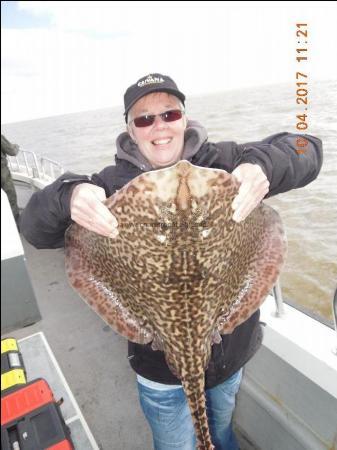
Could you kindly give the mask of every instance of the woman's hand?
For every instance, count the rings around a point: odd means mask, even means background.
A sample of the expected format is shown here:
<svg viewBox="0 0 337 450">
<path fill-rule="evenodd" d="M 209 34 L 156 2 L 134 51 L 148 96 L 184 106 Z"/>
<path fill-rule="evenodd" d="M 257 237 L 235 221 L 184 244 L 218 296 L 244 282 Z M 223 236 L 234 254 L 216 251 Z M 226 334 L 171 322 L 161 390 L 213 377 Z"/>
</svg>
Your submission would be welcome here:
<svg viewBox="0 0 337 450">
<path fill-rule="evenodd" d="M 118 236 L 117 222 L 116 218 L 102 202 L 106 199 L 105 192 L 103 188 L 87 183 L 80 183 L 73 190 L 70 203 L 70 207 L 71 217 L 75 222 L 89 230 L 108 237 L 114 238 Z"/>
<path fill-rule="evenodd" d="M 233 220 L 239 222 L 245 219 L 250 213 L 262 200 L 268 192 L 270 184 L 265 174 L 259 165 L 248 163 L 243 163 L 236 168 L 232 173 L 237 179 L 241 183 L 238 194 L 233 200 L 232 207 L 234 209 Z"/>
</svg>

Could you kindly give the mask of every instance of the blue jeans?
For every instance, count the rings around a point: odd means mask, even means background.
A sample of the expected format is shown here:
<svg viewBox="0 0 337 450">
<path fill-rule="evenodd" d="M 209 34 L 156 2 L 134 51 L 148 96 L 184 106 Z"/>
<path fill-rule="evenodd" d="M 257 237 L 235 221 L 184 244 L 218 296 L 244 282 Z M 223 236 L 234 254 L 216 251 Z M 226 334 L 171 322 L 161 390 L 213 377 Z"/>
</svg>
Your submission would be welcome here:
<svg viewBox="0 0 337 450">
<path fill-rule="evenodd" d="M 183 389 L 173 389 L 162 391 L 150 388 L 138 383 L 140 402 L 144 414 L 150 425 L 153 434 L 154 450 L 195 450 L 196 446 L 196 438 L 189 408 Z M 207 414 L 213 443 L 216 450 L 239 450 L 238 444 L 232 429 L 232 416 L 235 406 L 235 397 L 239 389 L 242 375 L 242 369 L 222 383 L 214 388 L 206 390 Z"/>
</svg>

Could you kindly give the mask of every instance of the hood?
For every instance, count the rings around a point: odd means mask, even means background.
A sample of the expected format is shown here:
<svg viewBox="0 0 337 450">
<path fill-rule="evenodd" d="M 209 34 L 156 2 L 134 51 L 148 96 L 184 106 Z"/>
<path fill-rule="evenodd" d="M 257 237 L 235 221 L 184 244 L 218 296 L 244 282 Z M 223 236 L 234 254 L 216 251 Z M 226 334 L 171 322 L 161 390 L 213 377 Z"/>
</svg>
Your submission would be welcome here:
<svg viewBox="0 0 337 450">
<path fill-rule="evenodd" d="M 138 147 L 132 140 L 128 132 L 124 132 L 118 136 L 116 141 L 117 151 L 116 158 L 123 159 L 129 161 L 143 171 L 149 171 L 154 169 L 145 156 L 143 156 Z M 207 130 L 196 121 L 189 120 L 185 131 L 184 142 L 184 147 L 181 159 L 190 160 L 195 155 L 202 145 L 207 139 Z"/>
</svg>

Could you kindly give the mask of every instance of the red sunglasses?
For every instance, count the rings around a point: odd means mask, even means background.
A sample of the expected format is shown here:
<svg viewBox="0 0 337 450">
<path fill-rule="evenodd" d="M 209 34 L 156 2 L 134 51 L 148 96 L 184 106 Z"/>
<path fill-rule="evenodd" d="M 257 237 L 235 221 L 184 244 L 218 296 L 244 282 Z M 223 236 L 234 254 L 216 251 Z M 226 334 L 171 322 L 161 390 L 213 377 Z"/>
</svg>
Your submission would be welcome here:
<svg viewBox="0 0 337 450">
<path fill-rule="evenodd" d="M 134 119 L 129 123 L 134 122 L 135 126 L 138 127 L 146 127 L 150 126 L 154 123 L 156 116 L 160 116 L 163 121 L 166 122 L 171 122 L 176 121 L 181 119 L 184 112 L 178 109 L 177 109 L 175 110 L 169 110 L 159 114 L 155 115 L 146 115 L 138 117 Z"/>
</svg>

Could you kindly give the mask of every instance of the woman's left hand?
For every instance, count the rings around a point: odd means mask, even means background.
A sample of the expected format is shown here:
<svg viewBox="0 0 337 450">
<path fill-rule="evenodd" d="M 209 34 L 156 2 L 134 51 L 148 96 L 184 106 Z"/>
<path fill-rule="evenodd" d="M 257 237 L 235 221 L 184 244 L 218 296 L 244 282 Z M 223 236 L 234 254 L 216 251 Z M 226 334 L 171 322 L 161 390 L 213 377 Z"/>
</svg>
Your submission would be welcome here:
<svg viewBox="0 0 337 450">
<path fill-rule="evenodd" d="M 236 168 L 232 173 L 241 184 L 239 190 L 238 195 L 233 199 L 232 208 L 234 209 L 233 220 L 239 222 L 245 219 L 251 212 L 262 200 L 268 192 L 270 184 L 265 174 L 259 165 L 248 163 L 243 163 Z"/>
</svg>

